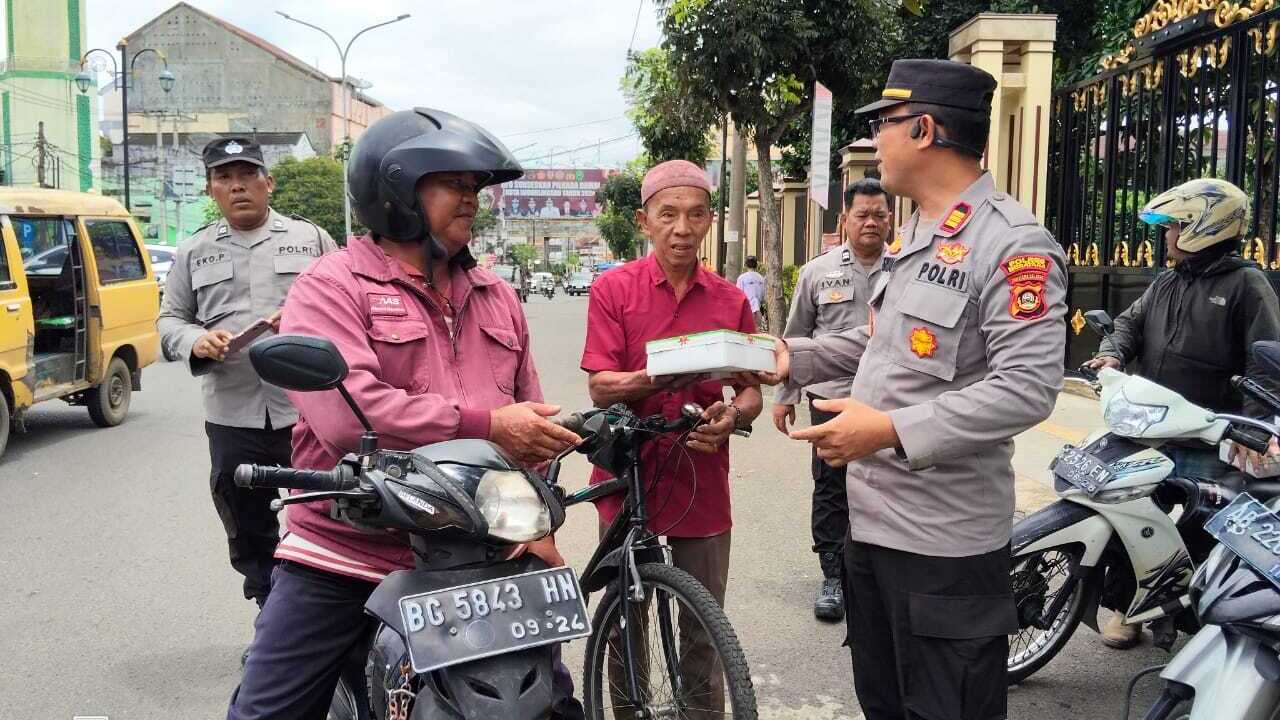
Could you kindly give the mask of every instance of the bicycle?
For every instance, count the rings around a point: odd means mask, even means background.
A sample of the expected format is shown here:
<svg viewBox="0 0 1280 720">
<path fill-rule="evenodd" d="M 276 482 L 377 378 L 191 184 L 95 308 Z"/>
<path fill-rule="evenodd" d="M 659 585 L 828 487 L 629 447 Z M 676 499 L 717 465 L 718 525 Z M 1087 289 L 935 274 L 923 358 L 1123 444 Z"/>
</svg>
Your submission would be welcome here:
<svg viewBox="0 0 1280 720">
<path fill-rule="evenodd" d="M 554 459 L 545 473 L 548 483 L 563 495 L 556 483 L 561 460 L 574 452 L 585 454 L 592 464 L 613 474 L 614 478 L 563 497 L 565 508 L 625 491 L 625 505 L 602 535 L 601 541 L 581 575 L 581 587 L 586 594 L 605 591 L 594 615 L 584 661 L 583 700 L 589 719 L 602 720 L 610 708 L 616 718 L 671 718 L 723 716 L 726 697 L 731 718 L 756 719 L 756 700 L 747 661 L 728 618 L 713 596 L 691 575 L 671 565 L 670 551 L 647 526 L 648 512 L 645 487 L 640 475 L 640 448 L 663 433 L 681 433 L 680 441 L 702 422 L 703 409 L 693 404 L 684 405 L 681 418 L 670 420 L 661 415 L 639 418 L 624 405 L 618 404 L 608 409 L 576 413 L 557 422 L 583 437 L 583 442 Z M 693 666 L 701 659 L 681 653 L 682 645 L 693 641 L 699 632 L 714 651 L 709 674 L 722 676 L 695 687 L 686 686 L 689 679 L 699 680 Z"/>
</svg>

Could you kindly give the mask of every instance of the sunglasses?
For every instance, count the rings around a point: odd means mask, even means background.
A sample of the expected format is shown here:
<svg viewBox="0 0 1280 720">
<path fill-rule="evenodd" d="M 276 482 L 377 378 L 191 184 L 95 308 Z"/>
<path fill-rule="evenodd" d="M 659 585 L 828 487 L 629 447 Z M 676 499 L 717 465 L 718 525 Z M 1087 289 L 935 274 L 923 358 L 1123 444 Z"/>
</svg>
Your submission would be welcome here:
<svg viewBox="0 0 1280 720">
<path fill-rule="evenodd" d="M 911 113 L 903 115 L 884 117 L 880 117 L 869 120 L 872 140 L 877 138 L 883 126 L 885 125 L 901 123 L 906 121 L 924 116 L 927 113 Z"/>
</svg>

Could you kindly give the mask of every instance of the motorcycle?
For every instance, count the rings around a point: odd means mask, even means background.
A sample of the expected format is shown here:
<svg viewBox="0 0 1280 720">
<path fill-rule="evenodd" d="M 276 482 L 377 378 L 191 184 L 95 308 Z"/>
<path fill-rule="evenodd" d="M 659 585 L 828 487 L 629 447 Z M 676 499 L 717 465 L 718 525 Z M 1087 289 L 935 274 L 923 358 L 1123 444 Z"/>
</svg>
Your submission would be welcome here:
<svg viewBox="0 0 1280 720">
<path fill-rule="evenodd" d="M 1008 682 L 1018 684 L 1047 664 L 1062 649 L 1082 621 L 1096 632 L 1099 606 L 1123 612 L 1127 624 L 1150 624 L 1157 647 L 1170 649 L 1179 631 L 1191 634 L 1199 630 L 1187 590 L 1196 564 L 1207 556 L 1213 542 L 1200 530 L 1205 520 L 1232 500 L 1248 480 L 1238 472 L 1213 481 L 1173 475 L 1174 463 L 1160 448 L 1171 441 L 1195 439 L 1215 446 L 1225 438 L 1254 449 L 1265 450 L 1270 439 L 1266 426 L 1249 418 L 1208 412 L 1152 381 L 1105 367 L 1095 375 L 1083 367 L 1081 371 L 1100 392 L 1106 428 L 1093 433 L 1078 445 L 1065 447 L 1049 466 L 1059 500 L 1015 524 L 1012 539 L 1012 582 L 1020 630 L 1009 638 Z M 1113 321 L 1104 311 L 1090 311 L 1085 319 L 1097 333 L 1110 335 Z M 1252 379 L 1235 379 L 1244 392 L 1266 391 Z"/>
<path fill-rule="evenodd" d="M 1190 596 L 1203 627 L 1167 664 L 1139 672 L 1130 684 L 1130 695 L 1138 679 L 1157 671 L 1166 684 L 1144 720 L 1265 720 L 1280 717 L 1280 514 L 1280 483 L 1273 480 L 1256 480 L 1204 525 L 1209 534 L 1219 542 L 1192 578 Z M 1280 342 L 1257 342 L 1251 350 L 1269 375 L 1280 378 Z M 1257 398 L 1280 415 L 1280 399 L 1262 396 Z M 1129 700 L 1127 696 L 1123 718 L 1129 718 Z M 1268 427 L 1272 435 L 1280 434 L 1280 428 Z"/>
<path fill-rule="evenodd" d="M 638 446 L 667 432 L 687 432 L 702 423 L 702 408 L 689 404 L 678 419 L 633 417 L 623 407 L 577 414 L 561 422 L 585 439 L 550 462 L 544 477 L 519 466 L 488 440 L 453 440 L 406 451 L 380 450 L 378 436 L 342 383 L 348 371 L 344 358 L 327 339 L 283 334 L 253 345 L 249 360 L 264 381 L 294 391 L 338 390 L 364 429 L 357 452 L 349 454 L 330 472 L 244 464 L 236 469 L 236 484 L 248 488 L 278 488 L 305 491 L 273 502 L 273 509 L 297 503 L 330 501 L 333 517 L 370 532 L 402 531 L 408 534 L 415 568 L 389 573 L 370 595 L 364 610 L 379 622 L 368 642 L 345 661 L 330 707 L 329 720 L 459 720 L 552 717 L 554 646 L 592 635 L 594 625 L 610 626 L 631 615 L 616 612 L 620 598 L 707 594 L 692 578 L 662 563 L 664 547 L 638 530 L 644 526 L 643 486 L 639 483 Z M 551 535 L 564 521 L 566 507 L 625 491 L 632 512 L 618 516 L 580 578 L 570 567 L 551 567 L 529 552 L 512 559 L 516 546 Z M 729 693 L 738 717 L 754 717 L 754 696 L 740 647 L 719 607 L 703 607 L 697 619 L 718 630 L 717 651 L 730 672 Z M 586 453 L 594 464 L 614 468 L 622 479 L 596 485 L 568 496 L 556 482 L 562 458 L 573 452 Z M 609 588 L 594 623 L 585 606 L 588 592 Z M 591 717 L 602 717 L 601 696 L 588 693 Z M 629 694 L 636 708 L 654 704 L 634 691 Z M 664 635 L 674 649 L 674 626 L 663 622 Z M 602 613 L 612 598 L 614 614 Z"/>
</svg>

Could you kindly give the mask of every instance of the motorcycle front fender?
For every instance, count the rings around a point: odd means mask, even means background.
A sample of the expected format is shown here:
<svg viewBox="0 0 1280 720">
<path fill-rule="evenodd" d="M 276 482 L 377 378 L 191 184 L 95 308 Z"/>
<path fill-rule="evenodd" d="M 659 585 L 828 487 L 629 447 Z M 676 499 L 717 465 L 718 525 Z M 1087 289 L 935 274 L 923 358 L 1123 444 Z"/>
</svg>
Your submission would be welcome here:
<svg viewBox="0 0 1280 720">
<path fill-rule="evenodd" d="M 1091 568 L 1096 566 L 1114 533 L 1112 525 L 1095 510 L 1074 502 L 1059 500 L 1024 518 L 1012 528 L 1012 553 L 1014 558 L 1063 545 L 1078 545 L 1084 547 L 1080 562 L 1083 567 Z"/>
<path fill-rule="evenodd" d="M 1273 652 L 1253 639 L 1238 633 L 1223 631 L 1221 627 L 1210 625 L 1201 629 L 1176 655 L 1161 674 L 1162 679 L 1191 687 L 1195 694 L 1189 720 L 1269 720 L 1274 717 L 1280 702 L 1280 685 L 1264 677 L 1257 668 L 1260 655 Z"/>
</svg>

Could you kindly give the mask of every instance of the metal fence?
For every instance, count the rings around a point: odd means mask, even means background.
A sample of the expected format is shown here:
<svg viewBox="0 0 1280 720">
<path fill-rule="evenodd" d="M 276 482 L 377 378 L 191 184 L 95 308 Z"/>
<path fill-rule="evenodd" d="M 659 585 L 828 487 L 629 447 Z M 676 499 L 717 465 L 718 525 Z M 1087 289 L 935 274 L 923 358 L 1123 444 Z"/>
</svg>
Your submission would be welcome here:
<svg viewBox="0 0 1280 720">
<path fill-rule="evenodd" d="M 1215 2 L 1201 2 L 1207 9 L 1139 37 L 1105 72 L 1087 81 L 1057 90 L 1053 97 L 1046 224 L 1067 251 L 1070 278 L 1069 301 L 1070 338 L 1067 362 L 1071 368 L 1091 356 L 1099 340 L 1083 328 L 1082 312 L 1099 307 L 1116 314 L 1138 297 L 1166 261 L 1161 233 L 1137 220 L 1138 211 L 1153 196 L 1182 181 L 1202 177 L 1220 177 L 1240 185 L 1252 199 L 1252 224 L 1241 246 L 1241 253 L 1269 271 L 1280 271 L 1280 249 L 1277 245 L 1277 192 L 1280 176 L 1276 153 L 1280 138 L 1280 9 L 1266 9 L 1273 1 L 1258 3 L 1258 13 L 1224 13 Z"/>
</svg>

